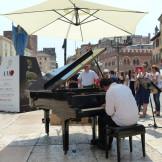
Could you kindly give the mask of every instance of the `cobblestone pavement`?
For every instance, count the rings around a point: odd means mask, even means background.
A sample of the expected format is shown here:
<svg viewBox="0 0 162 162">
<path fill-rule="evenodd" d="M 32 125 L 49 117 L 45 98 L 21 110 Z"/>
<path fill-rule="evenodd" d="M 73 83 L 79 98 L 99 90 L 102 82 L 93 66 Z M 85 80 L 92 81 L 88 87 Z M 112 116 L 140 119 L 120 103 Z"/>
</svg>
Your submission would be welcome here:
<svg viewBox="0 0 162 162">
<path fill-rule="evenodd" d="M 105 159 L 105 152 L 89 144 L 91 139 L 91 126 L 76 125 L 70 126 L 70 147 L 67 155 L 64 155 L 62 148 L 62 134 L 60 126 L 50 126 L 50 133 L 48 138 L 44 132 L 44 126 L 41 122 L 43 115 L 43 111 L 33 111 L 35 112 L 19 113 L 0 113 L 0 162 L 111 162 L 117 162 L 116 146 L 116 142 L 114 139 L 112 149 L 110 152 L 109 159 Z M 126 162 L 162 162 L 162 128 L 148 127 L 149 123 L 154 125 L 150 106 L 149 108 L 148 115 L 145 119 L 141 119 L 138 121 L 146 126 L 146 155 L 145 159 L 142 155 L 142 148 L 140 140 L 140 136 L 135 136 L 133 139 L 133 151 L 131 154 L 129 151 L 128 140 L 126 137 L 121 143 L 121 161 Z M 162 127 L 162 117 L 158 117 L 156 120 L 157 126 Z"/>
</svg>

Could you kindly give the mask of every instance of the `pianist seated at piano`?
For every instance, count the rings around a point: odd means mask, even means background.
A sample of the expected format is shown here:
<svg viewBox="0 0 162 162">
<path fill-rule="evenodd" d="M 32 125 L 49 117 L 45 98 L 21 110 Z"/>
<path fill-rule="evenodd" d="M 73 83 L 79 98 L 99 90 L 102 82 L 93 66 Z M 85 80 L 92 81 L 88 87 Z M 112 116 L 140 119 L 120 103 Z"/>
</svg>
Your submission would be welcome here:
<svg viewBox="0 0 162 162">
<path fill-rule="evenodd" d="M 98 118 L 99 132 L 98 146 L 103 149 L 105 148 L 104 143 L 105 145 L 105 138 L 106 138 L 105 134 L 106 134 L 105 130 L 105 126 L 107 125 L 111 127 L 119 127 L 132 125 L 137 123 L 138 117 L 138 108 L 134 97 L 129 87 L 125 85 L 114 82 L 113 81 L 112 79 L 102 79 L 100 82 L 100 86 L 106 91 L 106 95 L 105 100 L 106 100 L 105 107 L 105 112 Z M 111 136 L 109 139 L 109 149 L 111 149 L 111 147 L 113 139 Z"/>
<path fill-rule="evenodd" d="M 94 85 L 98 84 L 99 80 L 99 78 L 96 72 L 90 69 L 90 64 L 86 64 L 84 67 L 84 69 L 80 74 L 78 77 L 78 87 L 81 88 L 93 88 L 94 86 Z"/>
</svg>

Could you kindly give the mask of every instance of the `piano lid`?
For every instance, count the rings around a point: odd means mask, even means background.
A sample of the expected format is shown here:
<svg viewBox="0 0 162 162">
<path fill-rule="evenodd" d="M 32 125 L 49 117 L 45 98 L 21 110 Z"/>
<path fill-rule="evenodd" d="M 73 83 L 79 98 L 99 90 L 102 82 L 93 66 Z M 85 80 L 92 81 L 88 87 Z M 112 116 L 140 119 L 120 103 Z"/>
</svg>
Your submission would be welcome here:
<svg viewBox="0 0 162 162">
<path fill-rule="evenodd" d="M 39 81 L 35 83 L 31 86 L 30 90 L 32 90 L 39 89 L 35 87 L 39 85 L 41 82 L 41 89 L 53 89 L 57 88 L 62 84 L 64 83 L 70 78 L 78 72 L 84 67 L 84 65 L 90 62 L 98 56 L 105 51 L 105 48 L 101 48 L 99 49 L 94 49 L 92 53 L 92 51 L 88 51 L 87 53 L 83 55 L 78 59 L 72 63 L 64 66 L 60 68 L 56 69 L 52 72 L 51 73 L 47 73 L 43 78 L 39 79 Z"/>
</svg>

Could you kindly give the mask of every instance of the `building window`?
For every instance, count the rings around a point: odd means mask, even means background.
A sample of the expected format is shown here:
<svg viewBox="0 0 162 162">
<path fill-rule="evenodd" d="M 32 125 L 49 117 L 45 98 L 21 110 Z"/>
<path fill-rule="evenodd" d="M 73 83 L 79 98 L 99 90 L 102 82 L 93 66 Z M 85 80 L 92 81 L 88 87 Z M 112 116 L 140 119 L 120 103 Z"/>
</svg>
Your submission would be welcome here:
<svg viewBox="0 0 162 162">
<path fill-rule="evenodd" d="M 155 63 L 158 63 L 158 54 L 156 54 L 155 59 L 156 57 L 155 61 L 156 59 Z"/>
<path fill-rule="evenodd" d="M 129 58 L 124 58 L 124 62 L 123 60 L 124 65 L 130 65 L 130 61 Z"/>
<path fill-rule="evenodd" d="M 130 61 L 131 60 L 127 59 L 127 64 L 130 65 Z"/>
<path fill-rule="evenodd" d="M 153 56 L 153 61 L 152 59 L 154 65 L 156 62 L 156 58 L 157 57 Z"/>
<path fill-rule="evenodd" d="M 156 47 L 159 47 L 159 39 L 156 39 Z"/>
<path fill-rule="evenodd" d="M 134 58 L 136 59 L 133 59 L 133 63 L 134 67 L 135 65 L 139 65 L 140 63 L 139 59 L 138 58 Z"/>
<path fill-rule="evenodd" d="M 124 59 L 124 65 L 126 65 L 126 59 Z"/>
</svg>

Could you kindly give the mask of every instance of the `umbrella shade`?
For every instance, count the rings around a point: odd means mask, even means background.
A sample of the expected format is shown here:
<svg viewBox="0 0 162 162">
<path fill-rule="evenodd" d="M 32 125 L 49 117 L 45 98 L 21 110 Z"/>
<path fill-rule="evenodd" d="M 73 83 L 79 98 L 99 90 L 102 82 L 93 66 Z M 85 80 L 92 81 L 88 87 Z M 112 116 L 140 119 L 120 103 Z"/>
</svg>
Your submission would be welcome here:
<svg viewBox="0 0 162 162">
<path fill-rule="evenodd" d="M 104 37 L 122 36 L 127 35 L 134 34 L 137 24 L 146 13 L 144 12 L 134 11 L 103 5 L 89 2 L 81 0 L 58 0 L 60 1 L 53 0 L 49 0 L 45 2 L 35 6 L 13 12 L 13 13 L 4 14 L 17 24 L 22 26 L 28 33 L 28 34 L 32 34 L 48 36 L 52 36 L 71 39 L 78 40 L 83 40 L 96 39 Z"/>
</svg>

